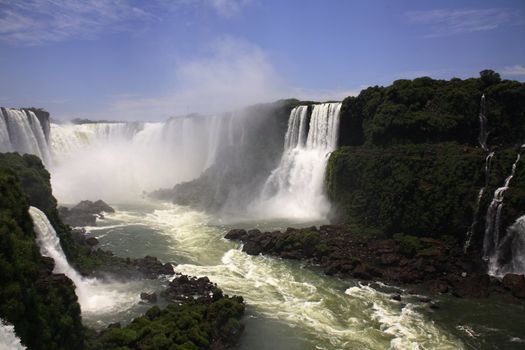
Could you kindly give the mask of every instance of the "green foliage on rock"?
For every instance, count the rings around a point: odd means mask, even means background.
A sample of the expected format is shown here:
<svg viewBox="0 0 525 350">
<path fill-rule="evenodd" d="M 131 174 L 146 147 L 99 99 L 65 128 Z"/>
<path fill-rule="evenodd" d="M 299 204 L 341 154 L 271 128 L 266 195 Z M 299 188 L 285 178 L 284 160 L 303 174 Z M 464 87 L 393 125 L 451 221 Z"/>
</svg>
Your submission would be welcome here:
<svg viewBox="0 0 525 350">
<path fill-rule="evenodd" d="M 517 81 L 503 80 L 494 71 L 486 70 L 480 73 L 480 78 L 441 80 L 435 80 L 428 77 L 423 77 L 412 80 L 397 80 L 392 85 L 385 87 L 374 86 L 361 91 L 357 97 L 349 97 L 344 100 L 341 110 L 341 122 L 340 141 L 342 145 L 386 145 L 454 141 L 465 144 L 476 145 L 479 129 L 480 98 L 483 93 L 486 97 L 489 137 L 488 141 L 491 145 L 521 143 L 525 140 L 525 84 Z"/>
<path fill-rule="evenodd" d="M 349 223 L 362 227 L 372 227 L 391 235 L 400 231 L 415 236 L 433 236 L 452 235 L 458 238 L 463 238 L 472 222 L 476 198 L 485 181 L 485 154 L 482 150 L 454 143 L 426 144 L 392 146 L 387 148 L 369 147 L 342 147 L 331 154 L 327 171 L 326 183 L 328 195 L 339 211 L 339 215 Z M 481 223 L 487 207 L 492 199 L 495 188 L 502 186 L 504 180 L 509 174 L 516 155 L 515 148 L 497 153 L 493 160 L 488 186 L 483 197 L 479 214 Z M 505 197 L 502 226 L 516 219 L 516 213 L 525 213 L 525 203 L 523 196 L 525 189 L 525 167 L 520 162 L 515 177 Z M 479 224 L 478 233 L 483 229 Z"/>
<path fill-rule="evenodd" d="M 164 309 L 155 306 L 148 310 L 144 316 L 135 319 L 128 326 L 107 329 L 101 334 L 90 339 L 86 344 L 87 350 L 121 349 L 160 350 L 164 349 L 169 350 L 175 349 L 182 350 L 212 349 L 233 344 L 243 330 L 239 320 L 244 311 L 244 304 L 241 297 L 219 297 L 210 303 L 195 301 L 184 305 L 170 304 Z"/>
<path fill-rule="evenodd" d="M 29 188 L 35 189 L 39 182 L 38 169 L 31 167 L 33 157 L 9 156 L 12 160 L 18 157 L 20 162 L 27 161 L 28 168 L 21 167 L 17 169 L 25 173 L 25 183 L 19 179 L 19 174 L 0 166 L 0 317 L 15 326 L 15 330 L 24 345 L 31 349 L 70 349 L 81 348 L 83 341 L 83 329 L 81 324 L 80 309 L 72 282 L 65 276 L 51 274 L 54 265 L 52 260 L 42 258 L 36 244 L 32 221 L 28 212 L 30 201 L 24 189 Z M 44 197 L 37 196 L 43 193 L 35 190 L 35 194 L 42 204 L 46 202 Z M 5 158 L 0 158 L 0 164 L 4 164 Z"/>
</svg>

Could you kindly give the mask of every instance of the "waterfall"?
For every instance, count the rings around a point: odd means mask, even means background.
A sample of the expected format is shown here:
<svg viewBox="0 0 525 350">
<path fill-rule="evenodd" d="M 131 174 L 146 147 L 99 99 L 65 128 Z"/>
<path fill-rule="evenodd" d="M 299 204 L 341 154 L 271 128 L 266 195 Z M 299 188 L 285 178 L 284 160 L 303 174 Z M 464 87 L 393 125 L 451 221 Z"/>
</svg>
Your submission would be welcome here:
<svg viewBox="0 0 525 350">
<path fill-rule="evenodd" d="M 20 340 L 15 333 L 14 327 L 6 323 L 0 318 L 0 350 L 23 350 L 27 348 L 22 345 Z"/>
<path fill-rule="evenodd" d="M 303 219 L 325 219 L 331 208 L 324 192 L 324 177 L 329 154 L 336 148 L 339 125 L 339 114 L 342 103 L 323 103 L 325 104 L 314 105 L 309 119 L 307 106 L 298 106 L 291 111 L 284 143 L 284 151 L 279 165 L 270 175 L 266 181 L 259 197 L 252 205 L 251 211 L 265 217 L 289 217 Z"/>
<path fill-rule="evenodd" d="M 496 249 L 494 254 L 489 261 L 489 275 L 502 276 L 509 273 L 520 274 L 525 274 L 525 214 L 516 220 L 507 230 L 506 234 Z"/>
<path fill-rule="evenodd" d="M 488 187 L 490 171 L 491 167 L 492 159 L 494 155 L 494 152 L 490 152 L 487 156 L 485 160 L 485 179 L 484 186 L 480 189 L 477 197 L 476 204 L 473 217 L 473 221 L 467 232 L 466 237 L 464 248 L 464 252 L 467 252 L 468 248 L 469 248 L 472 237 L 475 231 L 475 229 L 478 223 L 478 217 L 480 206 L 481 200 L 487 187 Z"/>
<path fill-rule="evenodd" d="M 51 157 L 44 129 L 39 120 L 33 112 L 28 110 L 20 110 L 16 109 L 2 108 L 0 118 L 0 152 L 8 152 L 13 151 L 15 152 L 33 154 L 39 157 L 47 165 L 51 164 Z"/>
<path fill-rule="evenodd" d="M 487 131 L 487 127 L 486 106 L 485 95 L 483 94 L 481 98 L 480 105 L 479 121 L 480 125 L 480 129 L 478 139 L 479 143 L 483 150 L 488 151 L 487 140 L 488 135 Z"/>
<path fill-rule="evenodd" d="M 36 235 L 36 240 L 42 255 L 52 258 L 55 262 L 54 273 L 59 273 L 64 274 L 74 282 L 76 289 L 75 291 L 83 313 L 90 313 L 113 312 L 116 310 L 127 309 L 137 302 L 137 295 L 130 296 L 119 290 L 125 289 L 126 285 L 103 283 L 95 278 L 84 278 L 69 264 L 60 244 L 60 241 L 53 227 L 44 213 L 36 207 L 30 207 L 29 212 L 32 218 Z"/>
<path fill-rule="evenodd" d="M 503 205 L 504 194 L 509 187 L 511 181 L 514 176 L 517 165 L 520 160 L 521 155 L 518 153 L 517 157 L 512 166 L 511 174 L 506 178 L 503 186 L 496 189 L 492 201 L 487 210 L 485 221 L 485 232 L 483 246 L 483 253 L 484 259 L 490 259 L 494 254 L 500 242 L 500 222 L 501 212 Z"/>
</svg>

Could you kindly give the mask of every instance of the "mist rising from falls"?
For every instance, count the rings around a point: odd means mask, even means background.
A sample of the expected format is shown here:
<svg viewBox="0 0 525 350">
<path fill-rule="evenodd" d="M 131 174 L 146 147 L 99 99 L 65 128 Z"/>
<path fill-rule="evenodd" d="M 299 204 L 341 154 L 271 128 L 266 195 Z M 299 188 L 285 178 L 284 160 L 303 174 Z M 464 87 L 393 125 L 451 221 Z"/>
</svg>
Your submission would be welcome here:
<svg viewBox="0 0 525 350">
<path fill-rule="evenodd" d="M 261 216 L 273 218 L 325 219 L 330 210 L 330 205 L 324 192 L 324 184 L 325 172 L 329 154 L 336 148 L 339 128 L 339 116 L 341 103 L 325 103 L 314 106 L 308 119 L 308 106 L 298 106 L 291 111 L 286 134 L 283 154 L 279 165 L 270 175 L 265 183 L 259 198 L 253 204 L 251 210 Z"/>
<path fill-rule="evenodd" d="M 57 164 L 52 170 L 52 183 L 55 194 L 62 202 L 74 202 L 84 199 L 92 199 L 103 198 L 108 201 L 113 202 L 132 200 L 139 198 L 145 193 L 161 188 L 171 187 L 178 183 L 196 178 L 215 161 L 216 154 L 228 137 L 233 137 L 231 117 L 215 117 L 191 116 L 170 119 L 164 123 L 111 123 L 69 124 L 52 124 L 51 137 L 52 152 Z"/>
<path fill-rule="evenodd" d="M 72 280 L 76 287 L 75 291 L 83 313 L 110 313 L 122 309 L 128 309 L 138 301 L 137 295 L 130 296 L 121 291 L 130 286 L 115 284 L 106 284 L 94 279 L 84 278 L 69 264 L 60 244 L 60 241 L 53 227 L 44 213 L 36 207 L 30 207 L 29 212 L 32 218 L 39 248 L 42 255 L 52 258 L 55 262 L 54 273 L 62 273 Z"/>
<path fill-rule="evenodd" d="M 487 123 L 488 121 L 486 115 L 486 106 L 485 95 L 483 94 L 481 98 L 480 105 L 480 111 L 479 115 L 480 129 L 478 139 L 478 141 L 483 150 L 488 151 L 487 140 L 488 136 L 487 127 Z"/>
<path fill-rule="evenodd" d="M 1 108 L 0 119 L 0 152 L 18 152 L 22 154 L 26 153 L 36 155 L 47 165 L 51 165 L 51 156 L 47 139 L 45 133 L 45 129 L 33 111 L 27 110 L 12 109 L 6 108 Z"/>
<path fill-rule="evenodd" d="M 505 236 L 501 241 L 494 253 L 489 262 L 489 274 L 497 276 L 503 276 L 508 273 L 521 274 L 525 274 L 525 215 L 518 218 L 513 225 L 508 228 Z"/>
</svg>

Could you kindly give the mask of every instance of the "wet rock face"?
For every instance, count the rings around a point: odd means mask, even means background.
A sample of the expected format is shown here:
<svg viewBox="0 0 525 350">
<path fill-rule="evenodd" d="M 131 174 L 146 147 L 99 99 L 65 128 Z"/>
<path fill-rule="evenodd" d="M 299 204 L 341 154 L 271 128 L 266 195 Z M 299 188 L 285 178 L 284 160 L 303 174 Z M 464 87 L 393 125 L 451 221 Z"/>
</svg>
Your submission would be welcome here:
<svg viewBox="0 0 525 350">
<path fill-rule="evenodd" d="M 180 275 L 172 280 L 166 290 L 159 294 L 168 301 L 174 303 L 183 304 L 195 301 L 210 303 L 222 297 L 222 291 L 218 289 L 216 284 L 212 283 L 207 277 L 192 277 L 185 275 Z"/>
<path fill-rule="evenodd" d="M 363 280 L 375 280 L 412 285 L 422 284 L 435 293 L 446 293 L 450 292 L 459 297 L 485 297 L 492 293 L 502 293 L 509 292 L 519 298 L 525 298 L 525 281 L 522 276 L 509 276 L 502 282 L 497 279 L 491 278 L 485 273 L 486 267 L 478 250 L 464 254 L 460 245 L 431 238 L 421 238 L 405 235 L 395 235 L 391 238 L 362 234 L 355 234 L 342 225 L 324 225 L 318 229 L 314 227 L 303 229 L 288 228 L 285 232 L 262 232 L 258 230 L 231 230 L 225 237 L 229 239 L 238 240 L 243 243 L 243 251 L 250 255 L 267 254 L 285 259 L 304 260 L 321 267 L 327 275 L 332 275 Z"/>
<path fill-rule="evenodd" d="M 503 277 L 502 283 L 503 287 L 511 291 L 514 296 L 525 299 L 525 276 L 523 275 L 512 274 L 508 274 Z"/>
<path fill-rule="evenodd" d="M 163 263 L 155 257 L 150 256 L 146 256 L 146 257 L 138 259 L 129 260 L 129 265 L 133 266 L 142 274 L 147 278 L 154 279 L 162 275 L 173 275 L 175 272 L 171 263 Z"/>
<path fill-rule="evenodd" d="M 95 226 L 97 217 L 103 217 L 103 212 L 112 213 L 116 211 L 101 199 L 94 202 L 87 200 L 81 202 L 72 208 L 60 207 L 58 208 L 59 214 L 63 222 L 73 227 L 90 226 Z"/>
</svg>

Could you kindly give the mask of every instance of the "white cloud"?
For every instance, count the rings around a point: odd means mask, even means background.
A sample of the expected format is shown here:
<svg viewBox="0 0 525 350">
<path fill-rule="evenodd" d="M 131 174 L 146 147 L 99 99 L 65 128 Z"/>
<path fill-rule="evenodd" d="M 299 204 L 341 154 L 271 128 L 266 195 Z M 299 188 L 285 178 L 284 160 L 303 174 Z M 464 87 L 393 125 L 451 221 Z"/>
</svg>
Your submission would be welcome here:
<svg viewBox="0 0 525 350">
<path fill-rule="evenodd" d="M 211 45 L 210 53 L 203 57 L 198 57 L 178 66 L 176 70 L 176 88 L 170 93 L 163 96 L 142 98 L 132 97 L 117 98 L 112 104 L 109 110 L 112 119 L 147 119 L 153 117 L 159 118 L 196 112 L 201 113 L 217 113 L 242 107 L 249 104 L 274 100 L 280 98 L 282 93 L 285 89 L 285 84 L 279 77 L 269 60 L 261 49 L 244 41 L 225 36 Z"/>
<path fill-rule="evenodd" d="M 0 0 L 0 41 L 21 46 L 32 46 L 74 39 L 94 39 L 107 32 L 130 31 L 135 31 L 146 26 L 149 21 L 158 20 L 164 16 L 172 16 L 177 13 L 186 17 L 187 10 L 200 11 L 202 7 L 212 8 L 219 16 L 229 17 L 239 13 L 244 6 L 253 2 L 253 0 L 151 0 L 144 2 L 128 0 L 69 0 L 65 1 L 49 0 Z"/>
<path fill-rule="evenodd" d="M 406 13 L 409 22 L 416 24 L 427 25 L 431 28 L 428 36 L 432 37 L 441 36 L 446 36 L 461 33 L 466 33 L 493 30 L 505 25 L 516 24 L 523 24 L 523 15 L 520 13 L 511 12 L 511 10 L 504 8 L 490 8 L 486 9 L 440 9 L 424 11 L 414 11 Z"/>
<path fill-rule="evenodd" d="M 348 96 L 358 94 L 360 89 L 311 90 L 300 88 L 295 88 L 281 78 L 269 59 L 262 49 L 246 41 L 230 37 L 224 37 L 211 44 L 206 55 L 194 58 L 189 61 L 178 66 L 175 73 L 176 88 L 164 95 L 147 97 L 132 95 L 123 95 L 115 97 L 105 112 L 82 116 L 92 119 L 135 120 L 163 120 L 170 116 L 183 115 L 195 112 L 203 114 L 211 114 L 234 110 L 256 103 L 271 102 L 285 98 L 294 98 L 317 101 L 340 100 Z"/>
<path fill-rule="evenodd" d="M 107 0 L 103 1 L 93 0 L 70 0 L 66 1 L 36 0 L 20 1 L 0 0 L 0 40 L 12 44 L 28 46 L 67 40 L 73 38 L 91 39 L 96 37 L 104 31 L 117 31 L 129 29 L 127 21 L 132 20 L 144 20 L 151 17 L 148 13 L 132 5 L 128 2 L 120 0 Z"/>
<path fill-rule="evenodd" d="M 525 76 L 525 66 L 521 65 L 512 65 L 514 66 L 510 66 L 504 67 L 502 71 L 500 72 L 504 75 L 511 76 Z"/>
</svg>

